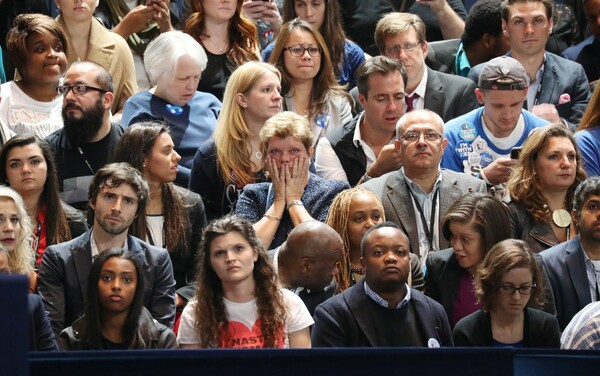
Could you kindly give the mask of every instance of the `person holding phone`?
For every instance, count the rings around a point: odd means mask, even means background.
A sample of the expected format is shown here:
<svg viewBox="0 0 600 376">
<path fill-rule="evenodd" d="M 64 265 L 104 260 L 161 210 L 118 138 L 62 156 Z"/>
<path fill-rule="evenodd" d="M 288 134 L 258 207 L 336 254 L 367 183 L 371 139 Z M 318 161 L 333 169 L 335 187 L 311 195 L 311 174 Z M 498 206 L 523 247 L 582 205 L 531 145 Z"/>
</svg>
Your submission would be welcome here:
<svg viewBox="0 0 600 376">
<path fill-rule="evenodd" d="M 242 8 L 244 15 L 254 21 L 257 27 L 261 49 L 263 49 L 269 45 L 276 37 L 283 22 L 281 15 L 282 0 L 244 0 Z"/>
<path fill-rule="evenodd" d="M 561 122 L 538 129 L 526 139 L 507 186 L 509 196 L 505 199 L 511 214 L 511 229 L 513 238 L 524 240 L 535 254 L 575 237 L 578 231 L 571 218 L 574 192 L 577 187 L 586 177 L 581 161 L 581 154 L 573 137 Z"/>
<path fill-rule="evenodd" d="M 139 0 L 135 1 L 113 0 L 98 1 L 94 16 L 100 20 L 104 26 L 123 37 L 127 42 L 133 54 L 138 90 L 148 90 L 151 86 L 150 80 L 144 66 L 143 55 L 148 44 L 163 32 L 170 31 L 179 26 L 179 13 L 176 1 L 166 0 Z"/>
</svg>

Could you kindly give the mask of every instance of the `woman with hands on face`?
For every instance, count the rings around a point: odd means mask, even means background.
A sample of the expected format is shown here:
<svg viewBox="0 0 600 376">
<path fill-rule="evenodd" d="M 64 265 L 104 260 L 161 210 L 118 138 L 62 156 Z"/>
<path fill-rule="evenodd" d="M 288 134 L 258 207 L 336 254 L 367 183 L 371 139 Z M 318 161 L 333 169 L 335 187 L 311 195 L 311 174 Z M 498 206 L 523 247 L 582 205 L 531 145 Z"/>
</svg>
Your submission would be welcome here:
<svg viewBox="0 0 600 376">
<path fill-rule="evenodd" d="M 293 112 L 282 112 L 268 119 L 260 133 L 261 142 L 265 157 L 264 165 L 272 183 L 259 183 L 247 185 L 238 200 L 235 213 L 253 222 L 253 226 L 265 248 L 273 248 L 281 245 L 292 228 L 305 221 L 315 219 L 324 222 L 331 203 L 337 194 L 350 186 L 347 182 L 333 180 L 327 181 L 309 172 L 310 160 L 313 154 L 312 135 L 307 119 Z"/>
</svg>

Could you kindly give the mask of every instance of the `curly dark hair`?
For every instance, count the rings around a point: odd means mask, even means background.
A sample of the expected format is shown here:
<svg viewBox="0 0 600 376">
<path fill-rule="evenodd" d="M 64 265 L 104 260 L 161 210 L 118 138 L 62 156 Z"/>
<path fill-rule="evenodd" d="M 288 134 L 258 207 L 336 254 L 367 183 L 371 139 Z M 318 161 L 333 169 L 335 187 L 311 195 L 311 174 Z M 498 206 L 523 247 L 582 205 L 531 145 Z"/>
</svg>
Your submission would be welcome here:
<svg viewBox="0 0 600 376">
<path fill-rule="evenodd" d="M 254 264 L 253 275 L 255 286 L 256 303 L 264 340 L 263 347 L 281 347 L 278 336 L 285 321 L 285 308 L 282 294 L 278 287 L 277 275 L 273 267 L 268 260 L 268 256 L 256 235 L 251 223 L 245 219 L 234 215 L 229 215 L 213 221 L 205 228 L 199 254 L 198 270 L 196 278 L 196 295 L 197 303 L 194 310 L 197 331 L 200 335 L 200 347 L 220 347 L 229 342 L 229 332 L 223 329 L 228 327 L 228 315 L 225 308 L 223 290 L 221 281 L 211 265 L 211 246 L 214 239 L 232 232 L 236 232 L 243 236 L 253 249 L 258 252 L 258 258 Z"/>
</svg>

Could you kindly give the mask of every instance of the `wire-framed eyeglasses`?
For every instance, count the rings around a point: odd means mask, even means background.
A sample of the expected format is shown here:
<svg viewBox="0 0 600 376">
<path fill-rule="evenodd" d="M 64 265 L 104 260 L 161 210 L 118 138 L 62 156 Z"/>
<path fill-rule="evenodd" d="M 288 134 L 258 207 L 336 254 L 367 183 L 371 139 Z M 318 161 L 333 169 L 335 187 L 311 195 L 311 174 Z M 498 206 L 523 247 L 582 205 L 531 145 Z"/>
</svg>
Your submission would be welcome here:
<svg viewBox="0 0 600 376">
<path fill-rule="evenodd" d="M 443 137 L 442 135 L 437 132 L 431 131 L 423 133 L 413 132 L 408 132 L 401 136 L 400 138 L 405 141 L 411 143 L 418 141 L 421 137 L 422 134 L 424 138 L 424 139 L 429 142 L 433 142 L 437 141 Z"/>
</svg>

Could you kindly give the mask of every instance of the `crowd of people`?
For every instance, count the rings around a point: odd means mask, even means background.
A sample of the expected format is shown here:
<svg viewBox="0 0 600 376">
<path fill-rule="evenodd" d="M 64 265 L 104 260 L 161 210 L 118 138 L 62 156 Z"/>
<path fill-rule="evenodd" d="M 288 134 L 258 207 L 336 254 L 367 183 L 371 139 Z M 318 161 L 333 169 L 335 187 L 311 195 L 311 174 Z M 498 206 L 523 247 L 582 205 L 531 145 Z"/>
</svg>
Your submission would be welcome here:
<svg viewBox="0 0 600 376">
<path fill-rule="evenodd" d="M 469 346 L 486 347 L 600 349 L 600 109 L 597 62 L 600 58 L 600 0 L 584 0 L 577 6 L 545 0 L 412 1 L 260 0 L 57 0 L 55 19 L 44 1 L 0 0 L 0 146 L 0 273 L 25 275 L 29 282 L 30 347 L 31 351 L 193 348 L 434 347 Z M 565 33 L 559 16 L 572 7 L 570 21 L 583 31 Z"/>
</svg>

